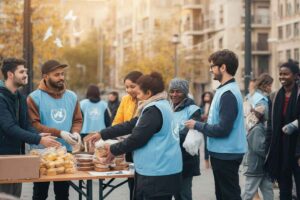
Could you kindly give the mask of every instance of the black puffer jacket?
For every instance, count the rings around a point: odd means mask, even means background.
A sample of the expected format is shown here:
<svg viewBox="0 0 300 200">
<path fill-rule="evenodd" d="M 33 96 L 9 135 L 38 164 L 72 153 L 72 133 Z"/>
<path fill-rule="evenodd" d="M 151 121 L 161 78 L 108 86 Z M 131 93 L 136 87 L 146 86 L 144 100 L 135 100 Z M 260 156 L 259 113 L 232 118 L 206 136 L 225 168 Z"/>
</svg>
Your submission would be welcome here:
<svg viewBox="0 0 300 200">
<path fill-rule="evenodd" d="M 187 177 L 196 176 L 200 175 L 200 155 L 191 156 L 190 154 L 186 152 L 185 148 L 182 146 L 187 134 L 189 129 L 185 127 L 185 128 L 181 130 L 179 134 L 180 136 L 180 145 L 182 153 L 183 163 L 183 169 L 182 173 L 183 177 Z M 174 110 L 174 112 L 178 112 L 182 110 L 191 105 L 195 105 L 194 101 L 192 99 L 188 98 L 187 98 Z M 201 117 L 201 112 L 200 108 L 189 118 L 198 121 L 200 121 Z M 185 119 L 188 120 L 190 119 Z"/>
<path fill-rule="evenodd" d="M 0 119 L 0 155 L 5 155 L 20 154 L 24 153 L 24 142 L 31 144 L 39 144 L 41 138 L 35 129 L 31 125 L 28 120 L 26 98 L 19 93 L 18 91 L 14 94 L 9 91 L 4 85 L 3 81 L 0 81 L 0 108 L 1 112 Z"/>
</svg>

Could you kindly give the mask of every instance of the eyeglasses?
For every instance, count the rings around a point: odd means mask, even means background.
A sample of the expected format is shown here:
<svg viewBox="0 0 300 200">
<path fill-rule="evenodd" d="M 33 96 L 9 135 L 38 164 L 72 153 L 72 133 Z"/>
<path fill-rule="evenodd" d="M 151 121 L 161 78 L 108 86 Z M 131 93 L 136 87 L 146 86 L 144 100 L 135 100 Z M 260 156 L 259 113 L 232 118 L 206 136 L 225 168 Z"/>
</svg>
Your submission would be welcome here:
<svg viewBox="0 0 300 200">
<path fill-rule="evenodd" d="M 210 70 L 211 69 L 216 66 L 218 67 L 219 66 L 215 64 L 211 64 L 210 66 Z"/>
</svg>

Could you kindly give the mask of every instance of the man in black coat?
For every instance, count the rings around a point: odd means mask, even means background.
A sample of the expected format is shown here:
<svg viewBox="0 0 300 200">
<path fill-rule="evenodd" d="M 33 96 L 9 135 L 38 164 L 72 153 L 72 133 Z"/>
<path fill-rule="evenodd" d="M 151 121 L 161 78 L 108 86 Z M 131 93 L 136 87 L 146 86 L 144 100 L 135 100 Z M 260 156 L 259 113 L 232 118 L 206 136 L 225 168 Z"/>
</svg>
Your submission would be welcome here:
<svg viewBox="0 0 300 200">
<path fill-rule="evenodd" d="M 26 98 L 17 90 L 21 87 L 26 85 L 28 81 L 27 69 L 25 67 L 25 61 L 21 59 L 9 58 L 3 60 L 3 64 L 1 70 L 5 81 L 0 81 L 0 108 L 1 112 L 0 119 L 0 155 L 16 155 L 24 153 L 24 143 L 35 144 L 41 144 L 47 147 L 55 146 L 59 146 L 61 145 L 45 132 L 40 134 L 33 128 L 28 120 Z M 0 192 L 11 194 L 20 198 L 22 185 L 20 184 L 0 184 Z"/>
</svg>

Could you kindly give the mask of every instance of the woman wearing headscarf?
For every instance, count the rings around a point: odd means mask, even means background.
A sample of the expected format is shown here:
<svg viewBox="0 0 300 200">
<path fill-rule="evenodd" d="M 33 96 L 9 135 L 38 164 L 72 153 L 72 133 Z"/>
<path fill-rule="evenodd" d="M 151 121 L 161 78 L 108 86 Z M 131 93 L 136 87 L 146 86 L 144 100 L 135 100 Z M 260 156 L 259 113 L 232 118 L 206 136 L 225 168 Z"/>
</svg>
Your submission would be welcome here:
<svg viewBox="0 0 300 200">
<path fill-rule="evenodd" d="M 199 121 L 201 117 L 201 111 L 199 107 L 195 105 L 194 101 L 188 97 L 189 91 L 189 86 L 188 81 L 178 78 L 174 78 L 176 79 L 172 79 L 169 85 L 169 95 L 172 105 L 174 113 L 174 120 L 177 127 L 178 128 L 174 129 L 179 131 L 180 145 L 182 154 L 183 162 L 182 181 L 181 188 L 177 195 L 175 195 L 175 200 L 192 200 L 192 181 L 194 176 L 200 176 L 200 162 L 199 155 L 191 155 L 187 152 L 183 146 L 183 142 L 185 141 L 189 129 L 184 126 L 184 122 L 190 119 L 195 119 L 193 120 Z"/>
<path fill-rule="evenodd" d="M 273 180 L 277 180 L 279 184 L 280 196 L 281 200 L 285 199 L 289 200 L 292 199 L 292 176 L 294 176 L 297 193 L 297 198 L 300 198 L 300 170 L 299 163 L 300 153 L 299 128 L 294 129 L 289 135 L 283 132 L 283 127 L 297 119 L 299 120 L 299 97 L 300 91 L 296 81 L 299 73 L 299 67 L 297 63 L 290 60 L 288 62 L 284 63 L 280 66 L 279 77 L 282 86 L 276 94 L 274 100 L 272 109 L 271 128 L 272 129 L 267 132 L 272 134 L 270 146 L 265 166 L 268 173 Z"/>
<path fill-rule="evenodd" d="M 179 136 L 172 131 L 173 111 L 167 99 L 167 94 L 164 90 L 164 83 L 161 74 L 154 72 L 148 75 L 144 75 L 139 78 L 137 82 L 137 98 L 140 100 L 138 108 L 137 117 L 127 122 L 113 126 L 94 134 L 87 136 L 86 141 L 96 142 L 101 138 L 104 140 L 128 134 L 131 135 L 122 141 L 116 144 L 106 146 L 109 153 L 108 162 L 114 157 L 125 153 L 133 151 L 133 158 L 135 166 L 135 199 L 140 200 L 171 200 L 173 196 L 180 188 L 182 165 L 182 160 L 179 142 Z"/>
</svg>

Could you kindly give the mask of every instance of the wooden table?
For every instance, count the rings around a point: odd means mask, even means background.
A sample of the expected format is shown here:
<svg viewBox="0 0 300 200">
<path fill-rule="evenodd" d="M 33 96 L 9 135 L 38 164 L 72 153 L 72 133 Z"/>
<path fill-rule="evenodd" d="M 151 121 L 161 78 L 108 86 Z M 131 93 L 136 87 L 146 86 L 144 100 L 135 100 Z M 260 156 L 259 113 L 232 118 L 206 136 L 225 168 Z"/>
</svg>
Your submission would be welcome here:
<svg viewBox="0 0 300 200">
<path fill-rule="evenodd" d="M 82 171 L 78 171 L 74 174 L 64 174 L 52 176 L 41 176 L 40 178 L 32 179 L 27 179 L 5 180 L 0 180 L 0 184 L 14 183 L 37 182 L 41 182 L 64 181 L 68 181 L 71 187 L 72 187 L 78 192 L 80 200 L 82 199 L 82 196 L 85 196 L 87 200 L 92 200 L 93 198 L 93 192 L 92 194 L 93 189 L 92 180 L 99 180 L 99 200 L 103 200 L 106 197 L 115 189 L 119 187 L 127 182 L 127 180 L 124 181 L 116 185 L 112 185 L 112 182 L 117 178 L 132 178 L 135 176 L 132 174 L 128 174 L 108 175 L 104 175 L 98 176 L 92 175 L 87 172 Z M 104 191 L 107 187 L 111 189 L 104 195 Z M 76 181 L 77 179 L 79 182 L 79 186 L 78 186 L 72 181 Z M 84 179 L 86 182 L 86 186 L 84 189 L 83 184 Z M 104 182 L 107 178 L 108 182 Z"/>
</svg>

